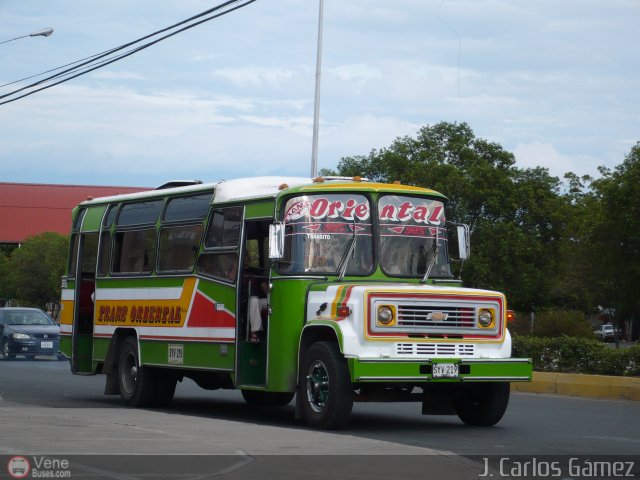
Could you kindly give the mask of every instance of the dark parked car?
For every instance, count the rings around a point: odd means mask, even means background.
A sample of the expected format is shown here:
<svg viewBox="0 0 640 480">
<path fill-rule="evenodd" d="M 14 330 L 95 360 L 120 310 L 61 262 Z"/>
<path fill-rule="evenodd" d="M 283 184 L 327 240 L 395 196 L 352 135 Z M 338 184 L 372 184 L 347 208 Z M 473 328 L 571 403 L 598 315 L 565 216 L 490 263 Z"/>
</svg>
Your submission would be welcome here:
<svg viewBox="0 0 640 480">
<path fill-rule="evenodd" d="M 59 348 L 60 328 L 52 319 L 41 310 L 33 308 L 26 308 L 13 307 L 9 308 L 0 308 L 0 353 L 5 361 L 12 359 L 17 355 L 21 355 L 32 358 L 38 355 L 57 355 Z"/>
</svg>

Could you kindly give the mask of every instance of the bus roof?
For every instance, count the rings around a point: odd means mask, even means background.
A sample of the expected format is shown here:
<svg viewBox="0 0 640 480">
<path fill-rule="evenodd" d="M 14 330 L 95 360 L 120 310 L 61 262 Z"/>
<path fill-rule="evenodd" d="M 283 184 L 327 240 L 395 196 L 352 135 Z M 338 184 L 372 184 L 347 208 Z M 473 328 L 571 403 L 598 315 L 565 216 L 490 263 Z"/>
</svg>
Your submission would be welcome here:
<svg viewBox="0 0 640 480">
<path fill-rule="evenodd" d="M 248 200 L 264 198 L 274 198 L 280 193 L 310 193 L 322 190 L 343 191 L 411 193 L 419 193 L 437 196 L 445 198 L 442 194 L 430 189 L 406 185 L 377 183 L 362 181 L 341 179 L 324 181 L 313 180 L 307 177 L 265 176 L 261 177 L 243 178 L 217 182 L 153 190 L 93 199 L 82 202 L 80 206 L 88 206 L 109 203 L 115 203 L 145 200 L 170 195 L 179 195 L 214 190 L 214 203 L 223 203 L 241 200 Z"/>
</svg>

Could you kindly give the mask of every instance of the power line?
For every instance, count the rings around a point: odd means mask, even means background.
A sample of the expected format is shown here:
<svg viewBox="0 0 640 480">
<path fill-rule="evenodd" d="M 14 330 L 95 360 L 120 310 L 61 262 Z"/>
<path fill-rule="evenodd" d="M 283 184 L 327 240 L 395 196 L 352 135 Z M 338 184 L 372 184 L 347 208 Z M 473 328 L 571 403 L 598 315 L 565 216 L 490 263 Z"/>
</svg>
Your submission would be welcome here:
<svg viewBox="0 0 640 480">
<path fill-rule="evenodd" d="M 0 99 L 9 98 L 0 103 L 2 105 L 13 102 L 22 98 L 26 97 L 81 76 L 132 55 L 166 39 L 204 23 L 220 17 L 244 7 L 257 0 L 230 0 L 179 22 L 133 41 L 111 49 L 29 77 L 2 85 L 7 86 L 28 79 L 34 78 L 66 67 L 73 64 L 77 65 L 23 87 L 14 90 L 6 94 L 0 95 Z M 136 44 L 171 30 L 176 30 L 151 41 L 128 50 L 124 50 Z M 123 50 L 125 51 L 113 56 L 110 55 Z M 16 95 L 26 91 L 27 92 L 17 96 Z M 183 25 L 183 28 L 175 29 Z M 47 85 L 35 88 L 48 83 Z"/>
</svg>

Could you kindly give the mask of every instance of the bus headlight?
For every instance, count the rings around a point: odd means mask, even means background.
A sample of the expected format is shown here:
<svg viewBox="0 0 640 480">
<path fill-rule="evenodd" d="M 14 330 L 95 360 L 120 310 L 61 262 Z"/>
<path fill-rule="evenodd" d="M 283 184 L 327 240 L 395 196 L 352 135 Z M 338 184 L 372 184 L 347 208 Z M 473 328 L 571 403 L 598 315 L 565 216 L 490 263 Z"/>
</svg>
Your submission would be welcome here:
<svg viewBox="0 0 640 480">
<path fill-rule="evenodd" d="M 394 322 L 395 318 L 394 311 L 390 306 L 383 305 L 378 307 L 377 312 L 377 322 L 382 325 L 388 325 Z"/>
<path fill-rule="evenodd" d="M 481 309 L 478 314 L 478 321 L 480 325 L 480 326 L 485 328 L 490 326 L 493 323 L 494 319 L 494 315 L 493 310 L 489 309 Z"/>
</svg>

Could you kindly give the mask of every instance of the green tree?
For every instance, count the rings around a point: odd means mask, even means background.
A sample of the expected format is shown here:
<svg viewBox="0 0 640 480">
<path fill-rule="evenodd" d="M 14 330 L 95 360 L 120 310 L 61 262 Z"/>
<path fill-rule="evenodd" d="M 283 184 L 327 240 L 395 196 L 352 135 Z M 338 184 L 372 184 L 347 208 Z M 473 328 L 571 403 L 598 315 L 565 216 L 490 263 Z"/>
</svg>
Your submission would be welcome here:
<svg viewBox="0 0 640 480">
<path fill-rule="evenodd" d="M 12 296 L 10 290 L 10 286 L 8 280 L 8 269 L 7 271 L 8 256 L 4 252 L 0 251 L 0 306 L 4 306 L 4 303 Z"/>
<path fill-rule="evenodd" d="M 4 270 L 8 290 L 14 297 L 27 304 L 45 309 L 48 304 L 53 304 L 59 310 L 61 287 L 61 278 L 65 270 L 66 261 L 68 250 L 68 237 L 55 233 L 50 232 L 27 238 L 20 248 L 14 251 L 4 264 Z"/>
<path fill-rule="evenodd" d="M 544 168 L 516 169 L 514 156 L 498 144 L 476 137 L 467 123 L 441 123 L 421 128 L 415 138 L 405 137 L 396 139 L 390 147 L 372 151 L 366 156 L 345 157 L 338 163 L 337 174 L 348 176 L 361 175 L 376 181 L 394 181 L 431 188 L 445 194 L 451 199 L 449 217 L 471 225 L 473 255 L 465 265 L 462 274 L 464 284 L 506 291 L 512 305 L 525 310 L 533 303 L 544 305 L 553 305 L 552 287 L 557 274 L 554 263 L 556 250 L 564 235 L 567 227 L 565 215 L 571 204 L 560 194 L 561 182 Z"/>
<path fill-rule="evenodd" d="M 615 308 L 618 320 L 631 318 L 640 320 L 640 141 L 631 150 L 622 163 L 613 170 L 600 167 L 601 177 L 592 183 L 593 193 L 592 201 L 598 208 L 594 208 L 592 213 L 593 219 L 587 238 L 593 254 L 591 258 L 593 264 L 594 296 L 599 305 Z"/>
</svg>

